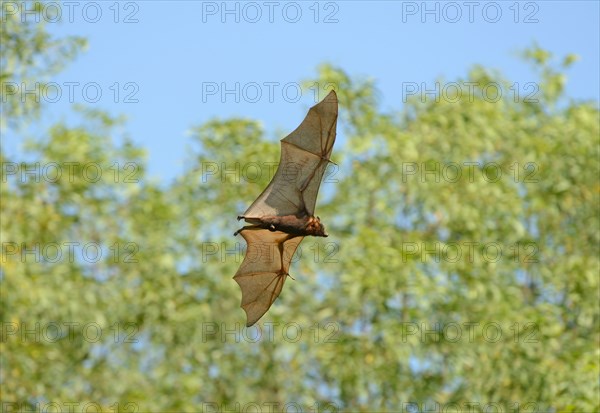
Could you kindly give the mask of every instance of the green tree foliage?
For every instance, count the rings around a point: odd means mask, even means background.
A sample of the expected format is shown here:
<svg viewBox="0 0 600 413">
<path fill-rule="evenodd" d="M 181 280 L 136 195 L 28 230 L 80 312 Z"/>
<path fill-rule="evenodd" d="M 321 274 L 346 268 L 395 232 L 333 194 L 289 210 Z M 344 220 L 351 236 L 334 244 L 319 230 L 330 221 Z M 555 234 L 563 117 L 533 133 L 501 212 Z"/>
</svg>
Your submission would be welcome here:
<svg viewBox="0 0 600 413">
<path fill-rule="evenodd" d="M 97 403 L 105 411 L 204 411 L 260 406 L 263 411 L 303 406 L 304 411 L 396 411 L 436 405 L 475 412 L 492 405 L 507 411 L 594 411 L 599 408 L 598 291 L 599 202 L 598 163 L 599 114 L 596 105 L 565 100 L 563 68 L 555 69 L 543 50 L 534 48 L 527 54 L 541 74 L 536 101 L 509 92 L 513 83 L 480 66 L 455 82 L 475 86 L 459 99 L 415 95 L 398 111 L 383 112 L 379 105 L 381 93 L 372 81 L 352 78 L 339 67 L 321 66 L 316 81 L 337 85 L 341 105 L 339 141 L 333 154 L 339 166 L 326 175 L 318 210 L 331 236 L 325 240 L 306 239 L 282 295 L 256 328 L 245 329 L 239 289 L 232 278 L 241 260 L 243 242 L 231 235 L 238 226 L 235 219 L 269 181 L 279 154 L 278 136 L 267 136 L 257 120 L 215 119 L 194 128 L 188 170 L 168 186 L 159 186 L 146 178 L 143 150 L 119 136 L 120 120 L 91 110 L 83 113 L 80 126 L 57 125 L 27 146 L 27 163 L 2 157 L 1 402 L 28 410 L 45 403 Z M 489 98 L 489 83 L 505 92 L 499 100 Z M 5 115 L 19 123 L 25 113 L 11 108 Z M 45 53 L 32 47 L 26 66 Z M 61 166 L 61 177 L 44 167 L 54 162 Z M 15 33 L 17 43 L 30 38 L 30 30 Z"/>
<path fill-rule="evenodd" d="M 7 126 L 25 126 L 25 118 L 39 116 L 40 104 L 40 99 L 34 97 L 46 92 L 48 77 L 57 73 L 81 51 L 87 44 L 84 38 L 76 36 L 70 36 L 63 38 L 54 38 L 47 29 L 48 21 L 42 17 L 43 2 L 34 1 L 24 1 L 22 2 L 2 2 L 0 9 L 0 81 L 2 85 L 2 111 L 0 115 L 0 126 L 3 132 Z M 21 95 L 22 89 L 37 90 L 35 94 Z M 21 10 L 27 11 L 29 17 L 23 20 Z"/>
</svg>

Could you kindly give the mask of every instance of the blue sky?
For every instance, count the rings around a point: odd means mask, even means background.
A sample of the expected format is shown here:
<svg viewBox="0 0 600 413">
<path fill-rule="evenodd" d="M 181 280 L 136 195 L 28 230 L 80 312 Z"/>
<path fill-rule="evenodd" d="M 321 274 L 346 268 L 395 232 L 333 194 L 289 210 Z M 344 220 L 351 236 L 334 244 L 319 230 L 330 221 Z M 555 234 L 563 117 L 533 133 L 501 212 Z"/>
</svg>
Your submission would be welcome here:
<svg viewBox="0 0 600 413">
<path fill-rule="evenodd" d="M 127 116 L 126 131 L 135 141 L 147 148 L 150 174 L 166 184 L 183 170 L 189 129 L 213 117 L 241 116 L 260 120 L 269 133 L 294 130 L 316 98 L 306 93 L 296 102 L 294 82 L 315 76 L 318 63 L 331 62 L 353 75 L 373 78 L 382 92 L 383 109 L 389 110 L 402 108 L 403 84 L 410 82 L 431 86 L 440 75 L 449 80 L 464 76 L 474 63 L 499 69 L 509 78 L 522 84 L 537 80 L 529 66 L 517 58 L 516 53 L 536 42 L 559 58 L 573 52 L 581 58 L 569 71 L 568 94 L 578 99 L 599 100 L 599 1 L 485 2 L 401 2 L 384 1 L 298 2 L 242 2 L 156 1 L 110 2 L 75 2 L 71 9 L 61 6 L 64 22 L 50 25 L 55 35 L 77 34 L 89 38 L 89 49 L 52 81 L 62 85 L 63 95 L 58 101 L 47 105 L 44 123 L 70 118 L 71 107 L 65 82 L 78 82 L 73 101 Z M 233 90 L 238 82 L 240 90 L 238 103 L 233 94 L 220 96 L 221 84 Z M 99 86 L 103 96 L 96 103 L 89 102 L 94 95 L 93 81 Z M 90 85 L 88 99 L 82 96 L 83 85 Z M 206 92 L 216 85 L 220 90 L 212 96 Z M 269 85 L 273 85 L 273 100 L 269 99 Z M 56 10 L 48 8 L 47 15 L 52 18 Z M 5 143 L 9 151 L 17 146 Z M 124 102 L 128 96 L 137 102 Z"/>
</svg>

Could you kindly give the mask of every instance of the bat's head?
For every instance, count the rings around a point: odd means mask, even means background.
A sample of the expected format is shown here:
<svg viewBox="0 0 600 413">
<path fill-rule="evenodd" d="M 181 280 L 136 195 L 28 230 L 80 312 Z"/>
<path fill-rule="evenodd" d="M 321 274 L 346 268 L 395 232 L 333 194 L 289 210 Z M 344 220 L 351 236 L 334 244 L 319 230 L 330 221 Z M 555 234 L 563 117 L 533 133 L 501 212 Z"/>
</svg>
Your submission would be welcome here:
<svg viewBox="0 0 600 413">
<path fill-rule="evenodd" d="M 325 237 L 328 237 L 328 233 L 327 235 L 324 225 L 321 222 L 319 217 L 310 216 L 308 220 L 306 227 L 306 231 L 309 235 Z"/>
</svg>

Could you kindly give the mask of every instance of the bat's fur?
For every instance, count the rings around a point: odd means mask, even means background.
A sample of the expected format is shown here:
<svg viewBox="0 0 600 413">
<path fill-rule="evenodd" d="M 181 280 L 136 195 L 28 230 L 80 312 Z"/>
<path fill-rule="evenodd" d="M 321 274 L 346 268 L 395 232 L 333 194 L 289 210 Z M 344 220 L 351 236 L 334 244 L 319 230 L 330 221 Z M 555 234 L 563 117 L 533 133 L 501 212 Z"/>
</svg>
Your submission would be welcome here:
<svg viewBox="0 0 600 413">
<path fill-rule="evenodd" d="M 245 229 L 268 229 L 272 231 L 279 231 L 298 236 L 311 236 L 328 237 L 324 226 L 321 222 L 319 217 L 304 215 L 299 216 L 293 215 L 286 215 L 284 216 L 265 216 L 258 218 L 252 218 L 240 216 L 238 219 L 244 219 L 253 225 L 239 230 L 236 234 Z"/>
</svg>

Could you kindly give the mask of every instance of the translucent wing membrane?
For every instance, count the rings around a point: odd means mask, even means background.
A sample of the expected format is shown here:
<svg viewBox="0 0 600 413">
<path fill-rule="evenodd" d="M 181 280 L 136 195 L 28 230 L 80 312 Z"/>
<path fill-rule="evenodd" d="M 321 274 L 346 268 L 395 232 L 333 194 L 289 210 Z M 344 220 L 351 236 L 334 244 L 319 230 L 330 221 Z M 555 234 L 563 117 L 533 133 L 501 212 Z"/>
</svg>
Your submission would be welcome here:
<svg viewBox="0 0 600 413">
<path fill-rule="evenodd" d="M 241 232 L 247 243 L 247 251 L 244 260 L 234 278 L 242 290 L 242 301 L 241 306 L 247 314 L 247 326 L 251 326 L 263 316 L 280 294 L 288 274 L 292 257 L 303 237 L 295 237 L 279 231 L 272 232 L 264 229 L 254 229 Z"/>
<path fill-rule="evenodd" d="M 311 108 L 300 126 L 281 141 L 281 154 L 279 166 L 272 180 L 263 192 L 244 213 L 245 217 L 256 218 L 264 216 L 283 215 L 292 215 L 305 210 L 309 215 L 313 215 L 321 180 L 329 161 L 336 135 L 337 111 L 338 104 L 336 94 L 332 90 L 323 101 Z"/>
</svg>

